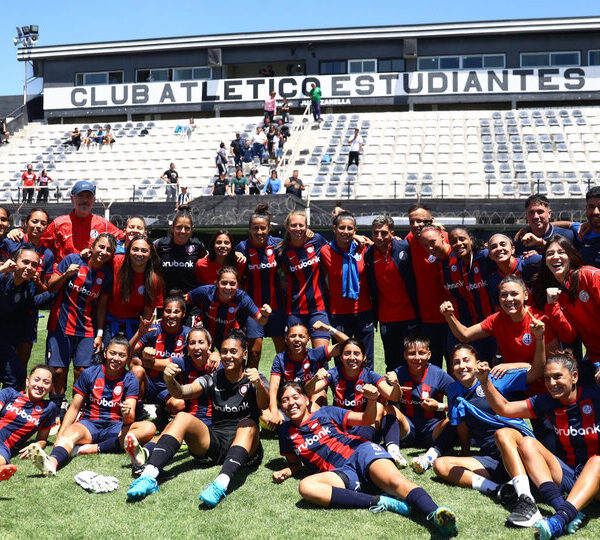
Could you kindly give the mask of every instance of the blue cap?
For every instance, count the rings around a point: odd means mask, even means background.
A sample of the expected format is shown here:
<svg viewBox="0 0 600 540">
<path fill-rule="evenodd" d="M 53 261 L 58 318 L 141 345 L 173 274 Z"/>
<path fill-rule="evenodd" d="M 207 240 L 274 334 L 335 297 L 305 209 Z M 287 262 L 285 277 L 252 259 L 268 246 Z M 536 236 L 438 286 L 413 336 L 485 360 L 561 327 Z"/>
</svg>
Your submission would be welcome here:
<svg viewBox="0 0 600 540">
<path fill-rule="evenodd" d="M 95 185 L 88 181 L 83 180 L 76 182 L 71 191 L 71 195 L 77 195 L 81 193 L 86 191 L 90 192 L 95 195 L 96 189 Z"/>
</svg>

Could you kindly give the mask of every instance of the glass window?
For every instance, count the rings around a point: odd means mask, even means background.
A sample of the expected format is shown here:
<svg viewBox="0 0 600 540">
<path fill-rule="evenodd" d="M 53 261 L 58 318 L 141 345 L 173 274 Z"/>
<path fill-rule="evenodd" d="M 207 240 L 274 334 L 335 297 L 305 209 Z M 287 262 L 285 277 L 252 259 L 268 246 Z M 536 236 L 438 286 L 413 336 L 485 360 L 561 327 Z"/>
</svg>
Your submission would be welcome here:
<svg viewBox="0 0 600 540">
<path fill-rule="evenodd" d="M 348 73 L 372 73 L 376 72 L 376 61 L 371 59 L 367 60 L 348 60 Z"/>
<path fill-rule="evenodd" d="M 397 72 L 403 72 L 405 69 L 405 64 L 403 59 L 379 59 L 378 62 L 378 71 L 382 73 Z"/>
<path fill-rule="evenodd" d="M 108 77 L 108 84 L 122 84 L 123 82 L 123 72 L 109 72 Z"/>
<path fill-rule="evenodd" d="M 597 50 L 593 51 L 589 51 L 589 60 L 588 64 L 591 66 L 596 65 L 600 65 L 600 50 Z"/>
<path fill-rule="evenodd" d="M 483 67 L 488 68 L 505 68 L 505 56 L 502 54 L 499 55 L 485 55 L 483 59 Z"/>
<path fill-rule="evenodd" d="M 82 86 L 83 84 L 83 73 L 76 73 L 75 81 L 75 85 L 78 86 Z"/>
<path fill-rule="evenodd" d="M 567 66 L 580 65 L 579 52 L 558 52 L 550 54 L 550 65 L 555 66 Z"/>
<path fill-rule="evenodd" d="M 346 69 L 347 63 L 343 61 L 324 61 L 320 63 L 320 74 L 326 75 L 339 74 L 346 74 Z"/>
<path fill-rule="evenodd" d="M 458 69 L 460 66 L 460 62 L 459 57 L 440 57 L 439 62 L 440 69 Z"/>
<path fill-rule="evenodd" d="M 436 57 L 423 57 L 418 59 L 418 70 L 422 71 L 423 70 L 433 70 L 438 69 L 439 65 L 439 59 Z"/>
<path fill-rule="evenodd" d="M 212 79 L 212 68 L 208 67 L 198 67 L 193 69 L 193 78 L 197 80 L 198 79 Z"/>
<path fill-rule="evenodd" d="M 146 79 L 150 82 L 157 81 L 170 81 L 169 73 L 169 69 L 152 69 L 149 73 L 149 79 Z"/>
<path fill-rule="evenodd" d="M 521 67 L 529 67 L 550 66 L 550 57 L 549 53 L 521 53 Z"/>
<path fill-rule="evenodd" d="M 465 69 L 478 69 L 483 67 L 483 57 L 479 56 L 466 56 L 462 58 L 462 67 Z"/>
</svg>

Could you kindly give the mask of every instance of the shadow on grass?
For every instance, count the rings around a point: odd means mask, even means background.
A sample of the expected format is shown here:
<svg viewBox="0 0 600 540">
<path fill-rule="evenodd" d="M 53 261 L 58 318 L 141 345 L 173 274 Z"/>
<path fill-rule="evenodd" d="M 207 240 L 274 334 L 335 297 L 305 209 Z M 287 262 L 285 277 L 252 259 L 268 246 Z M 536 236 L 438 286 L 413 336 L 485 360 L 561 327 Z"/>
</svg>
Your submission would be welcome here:
<svg viewBox="0 0 600 540">
<path fill-rule="evenodd" d="M 16 499 L 13 497 L 0 497 L 0 501 L 12 501 Z"/>
</svg>

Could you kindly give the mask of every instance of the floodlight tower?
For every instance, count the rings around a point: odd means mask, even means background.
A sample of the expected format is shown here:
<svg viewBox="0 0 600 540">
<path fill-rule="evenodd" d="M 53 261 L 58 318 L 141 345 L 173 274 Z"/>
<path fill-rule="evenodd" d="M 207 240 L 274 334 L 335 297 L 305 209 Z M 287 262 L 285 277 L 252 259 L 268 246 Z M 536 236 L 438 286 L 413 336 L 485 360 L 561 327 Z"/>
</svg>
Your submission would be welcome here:
<svg viewBox="0 0 600 540">
<path fill-rule="evenodd" d="M 17 35 L 13 40 L 15 46 L 21 46 L 30 49 L 35 45 L 39 38 L 39 25 L 28 25 L 20 28 L 16 26 Z M 28 61 L 24 60 L 24 74 L 23 97 L 23 105 L 26 106 L 27 102 L 27 86 L 28 82 L 27 71 Z"/>
</svg>

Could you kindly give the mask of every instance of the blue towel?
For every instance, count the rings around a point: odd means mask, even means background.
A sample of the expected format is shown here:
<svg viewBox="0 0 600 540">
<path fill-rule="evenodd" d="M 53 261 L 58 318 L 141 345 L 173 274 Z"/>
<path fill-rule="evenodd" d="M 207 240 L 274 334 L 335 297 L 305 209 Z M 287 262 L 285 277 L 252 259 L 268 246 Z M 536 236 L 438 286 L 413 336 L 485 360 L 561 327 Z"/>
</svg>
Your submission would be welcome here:
<svg viewBox="0 0 600 540">
<path fill-rule="evenodd" d="M 360 290 L 358 264 L 355 255 L 358 246 L 356 242 L 353 241 L 348 252 L 342 251 L 335 245 L 335 242 L 328 243 L 335 252 L 342 256 L 343 261 L 342 274 L 342 297 L 357 300 L 358 299 Z"/>
</svg>

